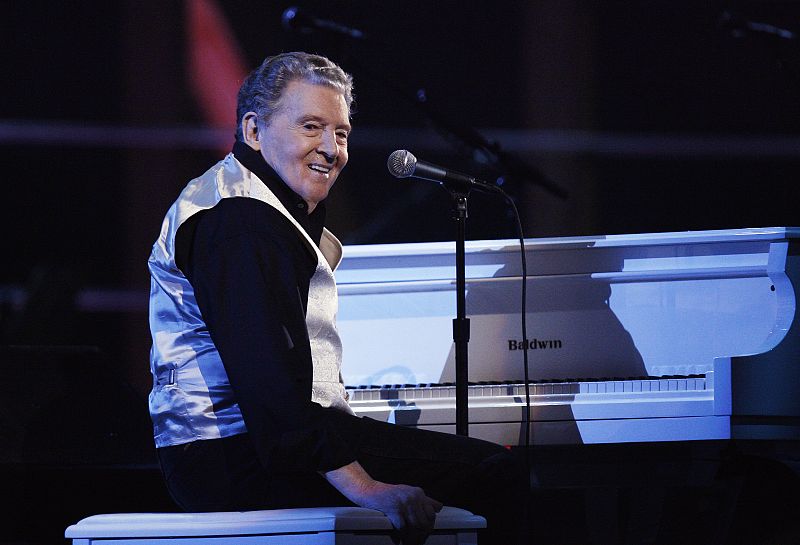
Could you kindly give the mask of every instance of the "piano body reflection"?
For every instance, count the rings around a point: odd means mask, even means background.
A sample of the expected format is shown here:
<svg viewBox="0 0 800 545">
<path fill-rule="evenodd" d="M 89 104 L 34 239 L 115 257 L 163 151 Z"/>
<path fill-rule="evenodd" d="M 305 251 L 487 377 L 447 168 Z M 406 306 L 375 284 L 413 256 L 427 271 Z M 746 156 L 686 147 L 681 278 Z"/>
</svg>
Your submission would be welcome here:
<svg viewBox="0 0 800 545">
<path fill-rule="evenodd" d="M 796 319 L 796 286 L 800 283 L 799 228 L 748 229 L 525 240 L 528 269 L 527 290 L 527 328 L 531 398 L 531 444 L 554 445 L 800 437 L 800 338 Z M 456 303 L 454 243 L 348 246 L 337 274 L 340 298 L 338 323 L 344 346 L 343 373 L 355 413 L 399 424 L 455 433 L 454 348 L 451 331 Z M 523 443 L 525 400 L 521 319 L 521 264 L 517 240 L 468 242 L 466 251 L 467 315 L 472 323 L 469 350 L 469 435 L 506 445 Z"/>
</svg>

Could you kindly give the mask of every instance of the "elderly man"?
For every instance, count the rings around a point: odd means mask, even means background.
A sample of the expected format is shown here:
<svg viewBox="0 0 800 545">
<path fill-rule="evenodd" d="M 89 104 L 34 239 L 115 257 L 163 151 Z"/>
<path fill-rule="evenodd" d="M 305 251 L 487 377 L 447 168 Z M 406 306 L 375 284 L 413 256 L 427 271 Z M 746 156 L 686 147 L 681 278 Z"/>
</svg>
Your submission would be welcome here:
<svg viewBox="0 0 800 545">
<path fill-rule="evenodd" d="M 268 58 L 245 80 L 239 92 L 237 137 L 232 153 L 186 187 L 167 213 L 149 261 L 151 276 L 150 326 L 153 338 L 151 369 L 155 383 L 149 399 L 157 449 L 168 489 L 179 506 L 190 511 L 235 510 L 354 504 L 383 511 L 409 543 L 420 541 L 430 531 L 442 501 L 484 514 L 500 538 L 511 530 L 509 501 L 518 501 L 526 489 L 505 448 L 467 438 L 403 428 L 355 416 L 348 405 L 340 371 L 341 347 L 335 326 L 336 288 L 333 272 L 341 257 L 341 244 L 325 227 L 325 198 L 347 162 L 353 79 L 327 58 L 303 53 L 288 53 Z"/>
</svg>

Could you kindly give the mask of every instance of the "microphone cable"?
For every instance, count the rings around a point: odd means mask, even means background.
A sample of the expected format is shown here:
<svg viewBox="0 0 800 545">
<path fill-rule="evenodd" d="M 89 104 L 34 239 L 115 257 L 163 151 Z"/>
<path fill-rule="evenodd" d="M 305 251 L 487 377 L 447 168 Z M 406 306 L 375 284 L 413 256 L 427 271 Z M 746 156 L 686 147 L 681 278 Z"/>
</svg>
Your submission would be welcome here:
<svg viewBox="0 0 800 545">
<path fill-rule="evenodd" d="M 522 226 L 519 214 L 513 199 L 506 197 L 514 212 L 519 239 L 521 264 L 521 321 L 523 352 L 523 364 L 526 408 L 524 421 L 525 423 L 525 448 L 530 447 L 530 412 L 531 408 L 529 370 L 529 347 L 527 333 L 527 263 L 524 239 Z"/>
<path fill-rule="evenodd" d="M 524 388 L 525 392 L 525 407 L 524 422 L 525 426 L 524 443 L 525 448 L 530 447 L 530 411 L 531 405 L 530 398 L 528 341 L 527 334 L 527 263 L 524 240 L 524 235 L 519 212 L 513 199 L 504 191 L 498 186 L 489 186 L 494 188 L 496 192 L 502 195 L 513 211 L 518 235 L 520 252 L 521 266 L 521 320 L 523 355 Z"/>
<path fill-rule="evenodd" d="M 530 418 L 531 403 L 530 398 L 528 341 L 527 336 L 527 263 L 522 224 L 518 210 L 514 201 L 509 195 L 498 186 L 495 186 L 497 190 L 505 199 L 513 211 L 519 239 L 521 266 L 521 319 L 523 354 L 524 387 L 525 393 L 525 411 L 523 421 L 525 426 L 523 456 L 525 472 L 528 479 L 527 495 L 524 499 L 524 513 L 526 536 L 531 536 L 531 496 L 534 480 L 532 473 L 530 448 L 531 444 L 531 438 L 530 429 L 531 425 Z"/>
</svg>

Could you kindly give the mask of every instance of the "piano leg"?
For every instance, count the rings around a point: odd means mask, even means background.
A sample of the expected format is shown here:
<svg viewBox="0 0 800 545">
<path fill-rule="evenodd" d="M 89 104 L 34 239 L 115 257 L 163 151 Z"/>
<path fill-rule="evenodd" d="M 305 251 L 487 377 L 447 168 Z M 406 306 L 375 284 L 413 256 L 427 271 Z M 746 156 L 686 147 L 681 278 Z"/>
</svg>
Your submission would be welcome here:
<svg viewBox="0 0 800 545">
<path fill-rule="evenodd" d="M 664 487 L 657 486 L 653 487 L 635 487 L 629 488 L 603 487 L 587 488 L 584 492 L 586 521 L 589 532 L 590 543 L 597 545 L 606 545 L 611 543 L 650 544 L 657 542 L 666 493 Z"/>
<path fill-rule="evenodd" d="M 619 500 L 619 489 L 612 487 L 593 488 L 587 488 L 584 492 L 586 522 L 589 533 L 590 542 L 594 545 L 605 545 L 611 543 L 620 543 L 619 516 L 618 508 Z"/>
<path fill-rule="evenodd" d="M 628 543 L 655 543 L 661 526 L 666 494 L 666 489 L 660 485 L 655 487 L 637 487 L 630 489 L 626 536 Z"/>
</svg>

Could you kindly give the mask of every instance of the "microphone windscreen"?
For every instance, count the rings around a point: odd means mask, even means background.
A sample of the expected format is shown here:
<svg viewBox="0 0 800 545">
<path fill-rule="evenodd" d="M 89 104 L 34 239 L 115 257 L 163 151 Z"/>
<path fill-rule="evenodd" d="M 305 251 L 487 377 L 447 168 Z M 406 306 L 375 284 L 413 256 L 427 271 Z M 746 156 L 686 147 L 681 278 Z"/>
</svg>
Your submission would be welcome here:
<svg viewBox="0 0 800 545">
<path fill-rule="evenodd" d="M 417 161 L 416 157 L 410 152 L 406 150 L 395 150 L 389 157 L 387 161 L 387 166 L 390 173 L 394 176 L 400 178 L 410 177 L 414 172 Z"/>
</svg>

